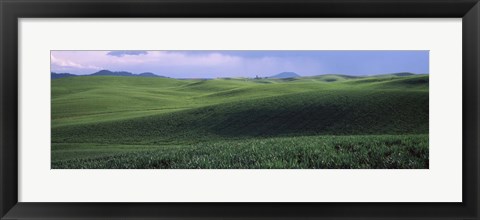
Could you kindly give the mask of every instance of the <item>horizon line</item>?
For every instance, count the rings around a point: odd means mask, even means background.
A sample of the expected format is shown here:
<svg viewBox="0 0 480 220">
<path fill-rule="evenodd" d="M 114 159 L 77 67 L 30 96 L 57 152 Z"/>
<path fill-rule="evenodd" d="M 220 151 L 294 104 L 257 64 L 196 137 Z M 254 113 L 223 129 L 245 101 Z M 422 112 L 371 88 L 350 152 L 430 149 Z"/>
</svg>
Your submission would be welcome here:
<svg viewBox="0 0 480 220">
<path fill-rule="evenodd" d="M 295 72 L 286 71 L 278 73 L 273 75 L 267 76 L 263 76 L 256 74 L 256 77 L 250 76 L 240 76 L 232 77 L 228 76 L 208 77 L 172 77 L 164 75 L 159 75 L 153 72 L 146 71 L 148 72 L 135 73 L 127 71 L 112 71 L 107 69 L 103 69 L 89 74 L 75 74 L 67 72 L 57 72 L 49 71 L 53 74 L 68 74 L 76 76 L 91 76 L 96 73 L 103 71 L 107 71 L 113 73 L 128 73 L 133 75 L 131 76 L 141 76 L 141 74 L 149 73 L 159 77 L 177 79 L 208 79 L 237 78 L 268 78 L 273 77 L 279 74 L 286 73 L 292 73 L 298 75 L 298 77 L 285 77 L 288 78 L 313 77 L 317 76 L 330 75 L 340 75 L 356 77 L 363 77 L 383 75 L 390 75 L 402 73 L 409 73 L 413 75 L 429 75 L 429 73 L 418 73 L 406 71 L 400 72 L 391 72 L 387 73 L 371 74 L 355 75 L 339 73 L 329 73 L 313 75 L 307 75 L 305 76 Z M 113 75 L 102 75 L 104 76 L 111 76 Z M 122 76 L 121 74 L 116 76 Z"/>
</svg>

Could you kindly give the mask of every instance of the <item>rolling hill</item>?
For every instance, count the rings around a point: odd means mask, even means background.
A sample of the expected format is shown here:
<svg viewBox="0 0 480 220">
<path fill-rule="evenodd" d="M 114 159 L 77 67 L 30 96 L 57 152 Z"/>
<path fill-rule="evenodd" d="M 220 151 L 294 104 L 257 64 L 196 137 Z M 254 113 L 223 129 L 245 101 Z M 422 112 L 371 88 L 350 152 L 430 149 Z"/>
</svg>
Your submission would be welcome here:
<svg viewBox="0 0 480 220">
<path fill-rule="evenodd" d="M 210 80 L 111 76 L 70 77 L 52 80 L 52 166 L 58 168 L 78 168 L 83 166 L 92 168 L 111 167 L 124 167 L 129 160 L 134 168 L 192 168 L 196 167 L 227 168 L 243 167 L 264 168 L 325 167 L 335 168 L 348 167 L 353 168 L 370 167 L 375 168 L 410 167 L 423 168 L 428 167 L 429 96 L 428 89 L 428 75 L 417 75 L 401 74 L 388 77 L 356 77 L 341 75 L 326 75 L 310 77 L 296 77 L 294 81 L 279 77 L 258 80 L 242 78 L 214 79 Z M 247 151 L 253 146 L 258 146 L 260 152 L 246 157 L 255 161 L 264 156 L 266 162 L 244 161 L 219 162 L 213 158 Z M 388 157 L 398 150 L 402 156 L 393 161 L 376 162 L 361 158 L 378 153 L 372 151 L 378 147 L 382 153 L 377 158 Z M 286 154 L 308 152 L 313 161 L 285 163 L 277 160 L 291 160 Z M 348 163 L 342 159 L 323 163 L 314 160 L 325 156 L 327 152 L 333 155 L 344 155 L 352 160 Z M 160 151 L 166 154 L 172 153 L 172 159 L 158 156 L 156 165 L 138 163 L 153 154 L 157 155 Z M 194 163 L 182 157 L 182 151 L 184 155 L 195 154 L 210 155 L 205 163 L 198 161 Z M 275 146 L 284 146 L 276 150 L 284 156 L 271 154 Z M 368 147 L 352 154 L 347 154 L 360 146 Z M 338 151 L 344 148 L 348 151 Z M 199 149 L 213 149 L 208 151 Z M 234 160 L 230 157 L 226 161 Z"/>
</svg>

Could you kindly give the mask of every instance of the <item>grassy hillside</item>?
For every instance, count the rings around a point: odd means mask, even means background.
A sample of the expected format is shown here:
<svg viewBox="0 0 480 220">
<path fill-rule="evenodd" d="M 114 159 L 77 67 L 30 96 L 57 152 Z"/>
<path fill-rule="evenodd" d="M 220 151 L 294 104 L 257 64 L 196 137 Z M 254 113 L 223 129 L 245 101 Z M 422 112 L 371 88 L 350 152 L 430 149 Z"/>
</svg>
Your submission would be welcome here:
<svg viewBox="0 0 480 220">
<path fill-rule="evenodd" d="M 374 77 L 356 77 L 337 75 L 283 79 L 258 79 L 232 78 L 205 80 L 184 80 L 165 78 L 98 76 L 64 78 L 52 80 L 52 168 L 59 168 L 428 168 L 428 75 L 391 74 Z M 241 162 L 235 160 L 239 155 L 247 161 Z M 398 155 L 388 163 L 390 155 Z M 252 154 L 246 154 L 253 149 L 257 150 Z M 144 162 L 145 158 L 149 158 L 150 163 Z M 203 157 L 200 163 L 197 157 Z"/>
</svg>

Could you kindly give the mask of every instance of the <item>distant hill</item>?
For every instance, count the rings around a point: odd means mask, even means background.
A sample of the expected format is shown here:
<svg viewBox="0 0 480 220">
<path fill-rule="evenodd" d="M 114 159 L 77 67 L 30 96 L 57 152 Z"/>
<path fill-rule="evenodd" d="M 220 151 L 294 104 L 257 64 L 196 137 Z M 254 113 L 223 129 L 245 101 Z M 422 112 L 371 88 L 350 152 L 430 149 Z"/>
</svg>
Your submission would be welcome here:
<svg viewBox="0 0 480 220">
<path fill-rule="evenodd" d="M 94 76 L 133 76 L 135 75 L 129 72 L 123 71 L 115 72 L 107 70 L 101 70 L 99 71 L 89 75 Z"/>
<path fill-rule="evenodd" d="M 145 77 L 158 77 L 167 78 L 164 76 L 156 75 L 156 74 L 149 72 L 143 72 L 145 73 L 141 73 L 137 75 L 134 76 Z"/>
<path fill-rule="evenodd" d="M 99 71 L 91 74 L 85 75 L 78 75 L 67 73 L 57 73 L 51 72 L 51 79 L 80 76 L 120 76 L 139 77 L 156 77 L 167 78 L 164 76 L 157 75 L 155 74 L 150 72 L 146 72 L 138 74 L 134 74 L 130 72 L 124 71 L 120 71 L 116 72 L 108 70 L 101 70 Z"/>
<path fill-rule="evenodd" d="M 67 73 L 59 73 L 51 72 L 51 79 L 54 79 L 61 78 L 69 77 L 78 76 L 73 74 Z"/>
<path fill-rule="evenodd" d="M 385 74 L 373 75 L 376 77 L 395 76 L 400 77 L 409 76 L 416 75 L 416 74 L 408 72 L 398 72 L 400 73 L 395 73 Z"/>
<path fill-rule="evenodd" d="M 284 72 L 268 77 L 271 78 L 294 78 L 301 77 L 301 76 L 293 72 Z"/>
</svg>

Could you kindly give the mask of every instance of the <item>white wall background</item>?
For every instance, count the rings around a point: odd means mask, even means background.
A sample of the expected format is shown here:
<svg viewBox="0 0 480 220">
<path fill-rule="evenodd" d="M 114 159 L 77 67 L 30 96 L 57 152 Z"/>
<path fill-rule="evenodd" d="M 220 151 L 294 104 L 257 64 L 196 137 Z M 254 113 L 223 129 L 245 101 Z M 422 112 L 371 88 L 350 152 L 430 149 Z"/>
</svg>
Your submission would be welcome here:
<svg viewBox="0 0 480 220">
<path fill-rule="evenodd" d="M 19 20 L 19 157 L 19 202 L 162 202 L 209 201 L 262 202 L 267 201 L 332 202 L 462 202 L 461 157 L 462 138 L 461 79 L 462 72 L 461 29 L 461 19 L 35 19 L 25 18 Z M 430 50 L 430 169 L 422 170 L 50 170 L 50 50 L 115 50 L 334 50 Z"/>
</svg>

